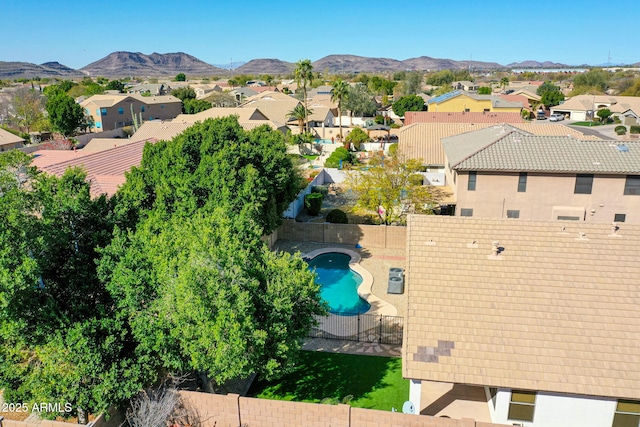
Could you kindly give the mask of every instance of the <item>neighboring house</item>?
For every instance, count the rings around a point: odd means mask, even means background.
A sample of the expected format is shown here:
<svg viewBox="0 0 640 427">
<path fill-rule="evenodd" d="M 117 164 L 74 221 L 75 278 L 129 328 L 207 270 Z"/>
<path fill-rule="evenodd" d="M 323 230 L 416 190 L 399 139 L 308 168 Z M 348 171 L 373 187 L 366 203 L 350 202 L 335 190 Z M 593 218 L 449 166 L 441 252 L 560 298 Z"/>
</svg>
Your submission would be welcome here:
<svg viewBox="0 0 640 427">
<path fill-rule="evenodd" d="M 229 94 L 233 96 L 239 104 L 246 102 L 249 98 L 260 93 L 252 88 L 246 87 L 240 87 L 229 91 Z"/>
<path fill-rule="evenodd" d="M 0 152 L 7 151 L 12 149 L 19 148 L 23 147 L 24 139 L 12 133 L 0 128 Z"/>
<path fill-rule="evenodd" d="M 308 117 L 309 123 L 309 127 L 313 128 L 334 127 L 335 123 L 336 114 L 329 107 L 317 106 L 310 106 L 311 112 Z M 297 120 L 293 119 L 289 119 L 290 123 L 297 125 Z"/>
<path fill-rule="evenodd" d="M 538 136 L 505 124 L 442 139 L 446 160 L 446 183 L 451 187 L 456 206 L 455 215 L 480 218 L 521 219 L 537 221 L 566 221 L 640 224 L 640 142 L 621 143 L 607 140 L 582 140 L 569 136 Z"/>
<path fill-rule="evenodd" d="M 273 92 L 265 92 L 249 97 L 241 106 L 241 108 L 251 108 L 258 109 L 270 120 L 280 123 L 288 123 L 289 119 L 288 114 L 295 109 L 295 107 L 301 103 L 300 101 L 293 97 L 280 92 L 271 91 Z"/>
<path fill-rule="evenodd" d="M 154 120 L 165 120 L 174 118 L 182 112 L 182 102 L 177 98 L 171 95 L 146 97 L 136 94 L 122 94 L 120 95 L 95 95 L 87 99 L 80 104 L 85 110 L 86 114 L 90 115 L 93 119 L 95 124 L 92 131 L 100 132 L 106 130 L 111 130 L 132 125 L 132 110 L 136 117 L 141 117 L 143 121 Z"/>
<path fill-rule="evenodd" d="M 640 117 L 640 97 L 600 95 L 578 95 L 566 100 L 561 104 L 551 108 L 551 114 L 556 113 L 568 115 L 570 120 L 588 120 L 597 117 L 597 111 L 604 108 L 609 109 L 614 117 L 618 116 L 624 125 L 635 125 L 640 124 L 637 117 Z"/>
<path fill-rule="evenodd" d="M 213 92 L 222 92 L 222 88 L 216 84 L 202 84 L 200 85 L 193 85 L 191 86 L 196 94 L 196 99 L 202 99 L 206 97 Z"/>
<path fill-rule="evenodd" d="M 406 310 L 403 347 L 403 377 L 410 379 L 410 398 L 420 414 L 533 427 L 562 427 L 571 426 L 616 427 L 637 426 L 640 418 L 640 347 L 636 344 L 640 322 L 638 282 L 640 269 L 635 250 L 640 246 L 640 227 L 626 224 L 613 227 L 609 224 L 529 222 L 419 215 L 409 215 L 407 231 Z"/>
<path fill-rule="evenodd" d="M 533 110 L 529 97 L 525 96 L 526 95 L 512 93 L 508 95 L 500 94 L 494 95 L 509 102 L 516 103 L 520 103 L 524 109 L 531 111 Z"/>
<path fill-rule="evenodd" d="M 469 81 L 457 81 L 451 83 L 451 87 L 455 90 L 462 90 L 468 92 L 472 91 L 476 91 L 479 89 L 480 85 L 476 83 Z"/>
<path fill-rule="evenodd" d="M 456 90 L 446 94 L 427 100 L 427 110 L 431 112 L 517 112 L 519 113 L 523 107 L 522 103 L 508 101 L 496 96 L 490 95 L 480 95 L 473 93 L 467 93 Z"/>
<path fill-rule="evenodd" d="M 131 87 L 127 89 L 127 93 L 132 94 L 141 94 L 139 95 L 148 94 L 154 96 L 166 95 L 170 91 L 170 87 L 166 85 L 161 83 L 155 84 L 145 83 L 147 84 L 139 84 Z"/>
<path fill-rule="evenodd" d="M 413 112 L 409 111 L 405 113 L 405 118 L 404 122 L 406 126 L 416 123 L 492 123 L 496 124 L 501 123 L 525 123 L 519 112 L 443 112 L 427 111 Z"/>
</svg>

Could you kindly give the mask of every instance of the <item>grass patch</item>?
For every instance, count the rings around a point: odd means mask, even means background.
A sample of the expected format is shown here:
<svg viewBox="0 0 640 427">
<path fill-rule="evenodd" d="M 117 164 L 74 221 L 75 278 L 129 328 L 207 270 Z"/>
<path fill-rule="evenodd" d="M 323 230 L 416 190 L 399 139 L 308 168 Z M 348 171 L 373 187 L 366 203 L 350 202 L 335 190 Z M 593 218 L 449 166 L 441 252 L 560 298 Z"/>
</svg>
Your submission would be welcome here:
<svg viewBox="0 0 640 427">
<path fill-rule="evenodd" d="M 313 155 L 305 154 L 301 156 L 305 157 L 304 158 L 310 161 L 312 161 L 316 160 L 319 156 L 320 155 Z"/>
<path fill-rule="evenodd" d="M 392 406 L 399 410 L 409 396 L 409 381 L 402 378 L 400 358 L 301 351 L 299 360 L 294 371 L 280 379 L 269 382 L 260 380 L 254 382 L 249 392 L 249 396 L 268 399 L 319 403 L 328 400 L 339 402 L 347 396 L 353 396 L 349 404 L 354 407 L 391 411 Z"/>
<path fill-rule="evenodd" d="M 599 122 L 583 121 L 579 121 L 581 122 L 577 122 L 571 123 L 571 125 L 592 127 L 604 125 L 604 124 Z"/>
</svg>

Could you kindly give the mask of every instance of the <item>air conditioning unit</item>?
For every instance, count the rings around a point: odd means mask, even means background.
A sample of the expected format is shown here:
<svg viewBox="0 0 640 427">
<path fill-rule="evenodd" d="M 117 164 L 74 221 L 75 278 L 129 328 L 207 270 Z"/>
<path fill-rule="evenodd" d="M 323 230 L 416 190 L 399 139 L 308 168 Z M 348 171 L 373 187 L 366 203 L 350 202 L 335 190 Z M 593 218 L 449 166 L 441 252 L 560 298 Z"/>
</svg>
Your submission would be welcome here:
<svg viewBox="0 0 640 427">
<path fill-rule="evenodd" d="M 403 276 L 404 270 L 401 268 L 390 268 L 389 271 L 389 277 L 398 277 L 402 278 Z"/>
<path fill-rule="evenodd" d="M 387 293 L 390 294 L 402 294 L 404 291 L 404 281 L 402 278 L 398 277 L 389 277 L 388 284 L 388 288 Z"/>
</svg>

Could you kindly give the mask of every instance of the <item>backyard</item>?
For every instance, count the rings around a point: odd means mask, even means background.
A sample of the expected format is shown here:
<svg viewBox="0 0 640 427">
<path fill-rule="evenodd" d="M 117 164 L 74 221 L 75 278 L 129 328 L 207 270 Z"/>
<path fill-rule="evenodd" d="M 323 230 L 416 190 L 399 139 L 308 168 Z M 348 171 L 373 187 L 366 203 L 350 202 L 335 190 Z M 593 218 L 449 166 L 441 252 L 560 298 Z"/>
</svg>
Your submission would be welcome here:
<svg viewBox="0 0 640 427">
<path fill-rule="evenodd" d="M 392 407 L 399 411 L 409 396 L 409 381 L 402 378 L 400 358 L 331 353 L 311 351 L 302 351 L 297 365 L 294 371 L 280 379 L 270 382 L 258 379 L 252 385 L 247 396 L 268 399 L 332 404 L 345 403 L 355 407 L 391 411 Z"/>
</svg>

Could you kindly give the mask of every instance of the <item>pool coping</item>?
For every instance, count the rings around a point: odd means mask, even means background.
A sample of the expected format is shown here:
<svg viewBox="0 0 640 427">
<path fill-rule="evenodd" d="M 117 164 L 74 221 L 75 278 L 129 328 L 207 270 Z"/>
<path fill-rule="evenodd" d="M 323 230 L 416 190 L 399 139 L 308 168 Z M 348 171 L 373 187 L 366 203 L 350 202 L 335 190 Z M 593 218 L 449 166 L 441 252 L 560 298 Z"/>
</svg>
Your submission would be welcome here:
<svg viewBox="0 0 640 427">
<path fill-rule="evenodd" d="M 397 316 L 398 311 L 396 307 L 372 293 L 372 288 L 374 279 L 372 274 L 365 268 L 359 264 L 361 260 L 361 254 L 349 249 L 336 247 L 325 248 L 318 249 L 302 255 L 303 259 L 310 260 L 320 255 L 331 253 L 338 253 L 345 254 L 351 257 L 349 264 L 350 269 L 360 275 L 363 280 L 357 290 L 358 295 L 370 304 L 371 308 L 363 314 L 371 314 L 391 316 Z"/>
</svg>

